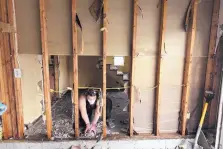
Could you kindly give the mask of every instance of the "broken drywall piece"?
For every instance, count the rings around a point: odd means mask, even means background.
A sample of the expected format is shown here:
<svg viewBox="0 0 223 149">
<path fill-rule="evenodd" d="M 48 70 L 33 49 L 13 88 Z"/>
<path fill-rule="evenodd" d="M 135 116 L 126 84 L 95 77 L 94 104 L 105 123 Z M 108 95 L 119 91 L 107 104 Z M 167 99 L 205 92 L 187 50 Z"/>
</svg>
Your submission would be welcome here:
<svg viewBox="0 0 223 149">
<path fill-rule="evenodd" d="M 37 55 L 37 60 L 42 66 L 42 55 Z"/>
</svg>

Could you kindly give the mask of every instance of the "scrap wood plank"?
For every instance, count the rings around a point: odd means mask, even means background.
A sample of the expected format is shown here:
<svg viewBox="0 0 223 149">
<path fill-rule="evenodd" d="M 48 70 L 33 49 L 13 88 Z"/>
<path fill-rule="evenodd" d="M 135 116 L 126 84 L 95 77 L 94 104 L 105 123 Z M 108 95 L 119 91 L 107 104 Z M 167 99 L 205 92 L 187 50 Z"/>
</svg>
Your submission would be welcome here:
<svg viewBox="0 0 223 149">
<path fill-rule="evenodd" d="M 206 73 L 205 86 L 205 90 L 203 91 L 208 91 L 208 90 L 216 92 L 216 88 L 215 87 L 216 83 L 215 80 L 217 80 L 217 73 L 215 73 L 216 66 L 218 62 L 217 61 L 217 57 L 216 53 L 217 47 L 216 48 L 217 35 L 219 19 L 220 4 L 220 0 L 214 0 L 212 15 L 211 29 L 209 43 L 209 49 L 207 66 Z M 212 105 L 211 107 L 212 102 L 211 101 L 208 110 L 208 111 L 210 110 L 209 114 L 205 120 L 205 124 L 203 125 L 209 125 L 212 121 L 213 123 L 213 118 L 210 117 L 214 115 L 211 109 Z M 212 101 L 215 102 L 215 100 Z M 205 101 L 204 102 L 205 104 Z"/>
<path fill-rule="evenodd" d="M 18 44 L 16 20 L 15 7 L 15 0 L 8 0 L 8 17 L 10 26 L 12 26 L 15 32 L 11 32 L 10 35 L 10 46 L 12 66 L 13 69 L 20 69 L 18 61 Z M 21 139 L 24 137 L 24 126 L 23 107 L 22 96 L 21 81 L 21 77 L 13 77 L 15 97 L 16 109 L 17 127 L 18 138 Z M 13 75 L 13 72 L 12 73 Z"/>
<path fill-rule="evenodd" d="M 72 0 L 72 39 L 73 57 L 73 78 L 74 84 L 73 95 L 74 109 L 75 131 L 75 137 L 79 137 L 79 109 L 78 92 L 78 52 L 77 37 L 77 33 L 76 16 L 76 12 L 77 2 L 76 0 Z"/>
<path fill-rule="evenodd" d="M 49 56 L 47 38 L 47 32 L 46 15 L 45 4 L 45 0 L 39 0 L 40 10 L 40 17 L 41 35 L 41 44 L 42 48 L 43 64 L 43 79 L 44 93 L 44 97 L 46 116 L 46 121 L 47 135 L 48 139 L 51 139 L 52 133 L 52 121 L 51 106 L 50 89 L 49 71 Z"/>
<path fill-rule="evenodd" d="M 187 115 L 188 107 L 188 103 L 190 88 L 190 80 L 191 70 L 192 58 L 192 54 L 194 46 L 196 33 L 196 29 L 197 15 L 198 4 L 197 0 L 195 0 L 193 4 L 192 5 L 192 19 L 191 23 L 188 28 L 189 28 L 188 32 L 187 33 L 187 38 L 186 53 L 185 64 L 184 68 L 183 83 L 182 97 L 181 106 L 181 120 L 182 118 L 181 125 L 181 130 L 182 136 L 185 136 L 186 130 Z"/>
<path fill-rule="evenodd" d="M 159 120 L 159 115 L 160 109 L 159 111 L 160 104 L 161 86 L 160 87 L 162 75 L 162 63 L 163 65 L 162 58 L 162 54 L 164 46 L 165 43 L 164 43 L 166 28 L 166 22 L 167 4 L 167 0 L 162 0 L 161 10 L 160 25 L 160 31 L 159 40 L 158 51 L 157 68 L 157 76 L 156 81 L 157 87 L 156 91 L 155 108 L 155 114 L 154 131 L 155 135 L 159 136 L 159 125 L 160 127 Z"/>
<path fill-rule="evenodd" d="M 210 34 L 209 49 L 208 58 L 206 74 L 205 87 L 205 91 L 208 90 L 212 90 L 213 88 L 213 74 L 215 66 L 215 61 L 216 43 L 217 35 L 219 19 L 220 1 L 221 0 L 214 0 L 214 3 L 212 17 L 211 30 Z"/>
<path fill-rule="evenodd" d="M 133 18 L 132 35 L 132 52 L 131 63 L 131 67 L 130 84 L 130 96 L 129 113 L 129 135 L 132 136 L 133 136 L 133 112 L 134 96 L 134 76 L 135 78 L 134 74 L 135 70 L 134 68 L 135 68 L 136 50 L 136 43 L 137 27 L 137 14 L 138 4 L 138 0 L 133 0 Z"/>
<path fill-rule="evenodd" d="M 108 5 L 107 7 L 108 3 L 107 0 L 103 0 L 103 24 L 102 28 L 105 29 L 101 32 L 103 32 L 103 49 L 102 53 L 103 57 L 103 90 L 102 88 L 103 94 L 102 92 L 103 96 L 103 137 L 106 137 L 107 136 L 106 127 L 106 84 L 107 86 L 106 79 L 106 72 L 107 74 L 106 69 L 107 69 L 106 67 L 107 61 L 106 63 L 107 53 L 107 26 L 108 28 L 107 21 L 107 15 L 108 7 L 107 9 Z"/>
<path fill-rule="evenodd" d="M 4 139 L 8 139 L 13 136 L 13 130 L 12 121 L 11 108 L 9 100 L 10 96 L 9 97 L 8 79 L 6 79 L 7 77 L 7 66 L 8 66 L 6 61 L 5 52 L 9 50 L 8 47 L 9 46 L 7 42 L 8 37 L 7 33 L 0 33 L 0 72 L 0 89 L 1 89 L 0 93 L 1 99 L 0 97 L 1 102 L 7 105 L 7 111 L 3 114 L 2 118 L 3 122 L 3 137 Z M 0 3 L 0 21 L 6 23 L 7 23 L 7 15 L 6 4 L 6 0 L 1 0 Z"/>
</svg>

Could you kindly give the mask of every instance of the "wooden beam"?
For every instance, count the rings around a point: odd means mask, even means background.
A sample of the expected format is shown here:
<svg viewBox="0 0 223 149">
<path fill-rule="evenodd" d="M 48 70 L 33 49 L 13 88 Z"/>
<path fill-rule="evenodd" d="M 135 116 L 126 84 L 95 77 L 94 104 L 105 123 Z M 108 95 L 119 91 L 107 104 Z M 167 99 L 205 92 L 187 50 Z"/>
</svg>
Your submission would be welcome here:
<svg viewBox="0 0 223 149">
<path fill-rule="evenodd" d="M 137 27 L 137 14 L 138 4 L 138 0 L 133 0 L 133 18 L 132 35 L 132 49 L 131 66 L 130 83 L 130 96 L 129 113 L 129 132 L 130 136 L 133 136 L 133 112 L 134 96 L 134 79 L 135 67 L 136 51 L 136 43 Z"/>
<path fill-rule="evenodd" d="M 7 63 L 5 55 L 8 50 L 9 50 L 8 39 L 8 34 L 6 33 L 0 33 L 0 98 L 1 102 L 7 105 L 7 111 L 3 114 L 2 118 L 3 122 L 3 137 L 4 139 L 8 139 L 13 136 L 13 131 L 11 111 L 11 105 L 9 100 L 10 96 L 9 97 L 8 79 L 7 66 L 9 66 Z M 1 0 L 0 3 L 0 13 L 1 13 L 0 17 L 0 21 L 6 23 L 7 23 L 7 15 L 6 4 L 6 0 Z"/>
<path fill-rule="evenodd" d="M 106 127 L 106 85 L 107 87 L 106 78 L 106 73 L 107 73 L 106 71 L 107 67 L 106 69 L 107 62 L 106 57 L 107 59 L 107 26 L 108 28 L 107 21 L 108 21 L 107 18 L 107 12 L 108 8 L 107 7 L 108 3 L 107 0 L 103 0 L 103 25 L 102 27 L 104 28 L 103 33 L 103 52 L 102 50 L 103 58 L 103 87 L 102 91 L 104 92 L 102 92 L 103 98 L 103 137 L 106 137 L 107 136 Z"/>
<path fill-rule="evenodd" d="M 13 27 L 14 32 L 10 33 L 10 43 L 12 67 L 14 69 L 20 69 L 20 67 L 18 61 L 18 46 L 17 29 L 16 22 L 15 5 L 15 1 L 13 0 L 8 0 L 8 17 L 10 25 Z M 16 111 L 17 124 L 18 138 L 22 139 L 24 136 L 24 126 L 23 107 L 22 96 L 21 81 L 21 77 L 19 78 L 13 77 L 15 95 Z"/>
<path fill-rule="evenodd" d="M 218 27 L 219 19 L 220 1 L 221 0 L 214 0 L 214 4 L 213 8 L 212 17 L 211 30 L 210 34 L 209 49 L 208 58 L 206 74 L 205 87 L 205 91 L 210 90 L 212 91 L 213 89 L 214 73 L 216 58 L 216 43 Z"/>
<path fill-rule="evenodd" d="M 190 89 L 190 80 L 191 70 L 192 58 L 192 54 L 194 46 L 195 39 L 196 33 L 196 27 L 198 3 L 197 0 L 195 0 L 192 5 L 191 19 L 192 18 L 190 26 L 189 24 L 189 29 L 187 33 L 187 39 L 186 54 L 184 70 L 183 83 L 182 97 L 181 106 L 181 120 L 182 118 L 181 125 L 181 132 L 183 136 L 185 136 L 186 130 L 187 115 L 188 109 L 188 101 Z"/>
<path fill-rule="evenodd" d="M 17 136 L 17 128 L 16 111 L 15 94 L 14 88 L 13 75 L 13 71 L 11 57 L 10 47 L 9 42 L 10 44 L 9 35 L 7 32 L 5 35 L 4 43 L 5 41 L 5 49 L 3 50 L 4 52 L 4 56 L 6 72 L 6 76 L 5 79 L 7 78 L 7 84 L 4 84 L 7 86 L 8 100 L 8 108 L 10 108 L 11 117 L 12 133 L 13 138 L 16 138 Z"/>
<path fill-rule="evenodd" d="M 72 0 L 72 38 L 73 56 L 73 78 L 74 84 L 73 95 L 74 109 L 75 131 L 75 137 L 79 137 L 79 111 L 78 90 L 78 52 L 77 37 L 77 33 L 76 16 L 76 12 L 77 2 L 76 0 Z"/>
<path fill-rule="evenodd" d="M 54 56 L 54 87 L 56 92 L 55 92 L 54 96 L 57 98 L 59 98 L 59 56 Z"/>
<path fill-rule="evenodd" d="M 210 91 L 217 92 L 216 87 L 216 86 L 218 83 L 215 81 L 218 80 L 216 70 L 215 70 L 217 66 L 218 61 L 217 60 L 217 55 L 216 51 L 217 49 L 216 45 L 217 39 L 217 35 L 219 19 L 220 4 L 220 0 L 214 0 L 213 7 L 212 16 L 211 29 L 209 43 L 209 49 L 207 66 L 206 73 L 205 85 L 205 89 L 204 92 L 209 90 Z M 204 124 L 205 126 L 209 125 L 208 126 L 212 123 L 213 123 L 213 118 L 211 117 L 216 117 L 215 115 L 216 111 L 210 108 L 214 107 L 212 106 L 213 102 L 218 102 L 215 100 L 211 100 L 213 101 L 209 103 L 208 114 Z M 205 104 L 205 101 L 204 102 Z"/>
<path fill-rule="evenodd" d="M 162 71 L 162 64 L 163 66 L 162 57 L 163 51 L 165 50 L 164 48 L 164 44 L 166 28 L 167 4 L 167 0 L 162 0 L 161 3 L 161 8 L 160 25 L 160 31 L 159 40 L 157 62 L 157 76 L 156 81 L 157 87 L 156 91 L 155 108 L 155 114 L 154 131 L 155 135 L 159 136 L 159 125 L 160 127 L 159 120 L 159 115 L 160 109 L 159 111 L 160 104 L 160 100 L 161 88 L 160 83 L 161 85 Z"/>
<path fill-rule="evenodd" d="M 44 93 L 44 97 L 46 116 L 46 121 L 47 135 L 48 139 L 51 139 L 52 135 L 52 121 L 51 106 L 50 89 L 49 71 L 49 56 L 47 38 L 47 32 L 46 15 L 45 4 L 45 0 L 39 0 L 40 8 L 40 17 L 41 35 L 42 52 L 43 60 L 43 79 Z"/>
</svg>

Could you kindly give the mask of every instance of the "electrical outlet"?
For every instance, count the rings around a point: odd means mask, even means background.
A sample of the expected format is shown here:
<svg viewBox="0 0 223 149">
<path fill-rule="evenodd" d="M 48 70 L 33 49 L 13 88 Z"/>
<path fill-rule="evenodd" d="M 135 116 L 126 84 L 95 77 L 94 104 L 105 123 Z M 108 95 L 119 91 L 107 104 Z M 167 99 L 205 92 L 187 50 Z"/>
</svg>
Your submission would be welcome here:
<svg viewBox="0 0 223 149">
<path fill-rule="evenodd" d="M 190 112 L 187 112 L 187 119 L 190 119 Z"/>
<path fill-rule="evenodd" d="M 14 77 L 17 78 L 21 78 L 22 74 L 21 69 L 14 69 Z"/>
</svg>

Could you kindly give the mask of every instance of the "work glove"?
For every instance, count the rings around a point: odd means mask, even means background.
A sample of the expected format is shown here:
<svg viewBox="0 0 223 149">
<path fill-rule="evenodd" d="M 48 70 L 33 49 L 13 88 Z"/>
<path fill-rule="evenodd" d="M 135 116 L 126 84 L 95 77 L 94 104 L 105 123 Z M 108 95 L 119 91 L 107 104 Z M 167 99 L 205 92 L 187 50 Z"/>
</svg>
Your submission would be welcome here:
<svg viewBox="0 0 223 149">
<path fill-rule="evenodd" d="M 90 132 L 94 132 L 92 133 L 96 134 L 96 124 L 92 124 L 90 130 Z"/>
<path fill-rule="evenodd" d="M 89 122 L 87 125 L 86 123 L 85 133 L 90 132 L 91 128 L 91 126 Z"/>
</svg>

